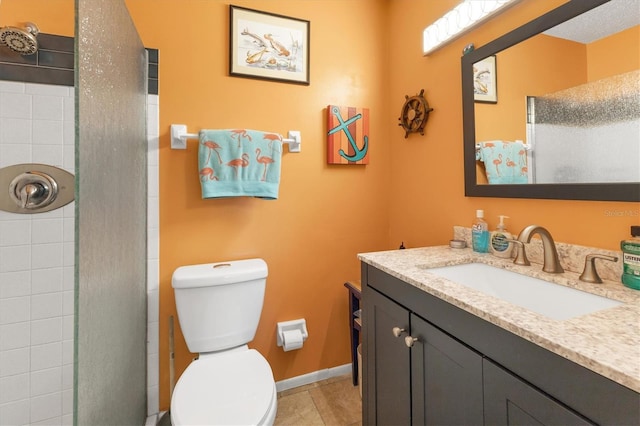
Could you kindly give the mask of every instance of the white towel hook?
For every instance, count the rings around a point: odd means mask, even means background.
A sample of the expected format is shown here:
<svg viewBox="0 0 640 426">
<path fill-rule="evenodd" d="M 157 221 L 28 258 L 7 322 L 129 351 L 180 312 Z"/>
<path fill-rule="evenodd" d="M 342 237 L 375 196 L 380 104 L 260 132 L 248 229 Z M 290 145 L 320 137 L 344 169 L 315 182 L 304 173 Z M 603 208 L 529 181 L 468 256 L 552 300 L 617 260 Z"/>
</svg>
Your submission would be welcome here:
<svg viewBox="0 0 640 426">
<path fill-rule="evenodd" d="M 187 126 L 182 124 L 171 124 L 171 149 L 186 149 L 188 139 L 198 139 L 200 136 L 196 133 L 187 133 Z M 292 130 L 288 132 L 288 138 L 283 138 L 282 142 L 288 144 L 289 148 L 289 152 L 296 153 L 301 152 L 301 132 L 299 131 Z"/>
</svg>

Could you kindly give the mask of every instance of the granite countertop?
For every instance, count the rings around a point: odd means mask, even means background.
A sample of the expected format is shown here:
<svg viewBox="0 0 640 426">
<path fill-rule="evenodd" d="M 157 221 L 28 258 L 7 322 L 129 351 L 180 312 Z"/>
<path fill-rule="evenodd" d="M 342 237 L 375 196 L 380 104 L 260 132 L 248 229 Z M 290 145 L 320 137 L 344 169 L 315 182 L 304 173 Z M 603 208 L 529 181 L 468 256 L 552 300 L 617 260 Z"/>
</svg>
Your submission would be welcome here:
<svg viewBox="0 0 640 426">
<path fill-rule="evenodd" d="M 551 274 L 543 272 L 540 265 L 522 266 L 516 265 L 509 259 L 501 259 L 488 254 L 475 253 L 470 249 L 452 249 L 447 245 L 421 248 L 357 254 L 360 260 L 456 306 L 595 372 L 640 393 L 640 291 L 627 288 L 619 282 L 604 280 L 604 284 L 591 284 L 577 280 L 580 274 L 570 271 L 559 274 Z M 620 301 L 621 305 L 565 320 L 555 320 L 527 309 L 485 294 L 430 273 L 428 268 L 456 265 L 472 262 L 482 263 L 498 267 Z"/>
</svg>

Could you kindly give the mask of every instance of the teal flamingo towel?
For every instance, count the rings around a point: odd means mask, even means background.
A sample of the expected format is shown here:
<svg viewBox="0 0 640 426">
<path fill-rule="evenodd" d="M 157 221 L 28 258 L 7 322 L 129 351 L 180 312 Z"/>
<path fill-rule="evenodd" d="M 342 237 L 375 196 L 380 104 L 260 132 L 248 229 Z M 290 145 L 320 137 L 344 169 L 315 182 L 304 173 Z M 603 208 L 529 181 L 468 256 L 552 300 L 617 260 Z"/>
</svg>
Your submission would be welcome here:
<svg viewBox="0 0 640 426">
<path fill-rule="evenodd" d="M 524 145 L 519 141 L 509 141 L 496 140 L 490 141 L 480 142 L 476 152 L 476 159 L 484 162 L 486 172 L 489 184 L 523 184 L 528 182 L 527 163 L 527 155 Z"/>
<path fill-rule="evenodd" d="M 228 129 L 226 130 L 201 130 L 199 134 L 199 149 L 198 156 L 199 174 L 203 199 L 212 198 L 247 196 L 269 199 L 278 199 L 281 163 L 282 145 L 282 136 L 278 134 L 245 129 Z"/>
</svg>

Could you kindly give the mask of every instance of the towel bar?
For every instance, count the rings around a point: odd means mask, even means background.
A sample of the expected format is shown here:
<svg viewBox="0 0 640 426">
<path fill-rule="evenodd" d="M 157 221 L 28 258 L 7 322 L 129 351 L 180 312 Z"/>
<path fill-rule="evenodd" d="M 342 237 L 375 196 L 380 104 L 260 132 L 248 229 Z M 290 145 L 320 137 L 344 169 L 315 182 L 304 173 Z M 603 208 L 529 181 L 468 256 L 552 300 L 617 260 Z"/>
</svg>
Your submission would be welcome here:
<svg viewBox="0 0 640 426">
<path fill-rule="evenodd" d="M 531 145 L 529 144 L 523 143 L 523 148 L 528 151 L 532 149 Z M 478 150 L 481 148 L 481 144 L 480 143 L 478 143 L 474 145 L 477 151 Z"/>
<path fill-rule="evenodd" d="M 186 141 L 189 139 L 198 139 L 200 134 L 194 133 L 187 133 L 187 125 L 177 124 L 171 124 L 171 149 L 186 149 Z M 289 152 L 293 152 L 297 153 L 301 152 L 301 135 L 300 131 L 292 130 L 288 132 L 288 138 L 283 138 L 282 142 L 288 144 L 289 148 Z"/>
</svg>

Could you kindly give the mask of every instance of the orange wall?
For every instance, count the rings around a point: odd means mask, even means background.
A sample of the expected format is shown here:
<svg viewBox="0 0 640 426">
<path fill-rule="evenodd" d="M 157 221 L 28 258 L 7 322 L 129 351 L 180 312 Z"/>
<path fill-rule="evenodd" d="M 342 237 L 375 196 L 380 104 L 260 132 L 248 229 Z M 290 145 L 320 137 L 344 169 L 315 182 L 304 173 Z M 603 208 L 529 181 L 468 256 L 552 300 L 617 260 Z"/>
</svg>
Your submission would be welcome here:
<svg viewBox="0 0 640 426">
<path fill-rule="evenodd" d="M 589 81 L 595 81 L 607 77 L 639 69 L 640 67 L 640 49 L 638 49 L 638 42 L 640 39 L 640 26 L 636 26 L 611 36 L 591 43 L 587 47 L 587 52 L 589 64 Z"/>
<path fill-rule="evenodd" d="M 302 86 L 227 77 L 228 2 L 213 0 L 126 0 L 145 46 L 160 49 L 160 355 L 160 407 L 165 410 L 169 404 L 168 317 L 176 315 L 170 280 L 173 270 L 180 265 L 254 257 L 264 257 L 270 268 L 265 305 L 256 339 L 250 344 L 266 355 L 278 380 L 349 362 L 346 293 L 341 283 L 360 275 L 356 253 L 397 247 L 402 240 L 409 247 L 444 244 L 451 238 L 453 225 L 470 225 L 476 209 L 483 208 L 491 226 L 496 226 L 498 213 L 509 215 L 513 233 L 534 222 L 549 228 L 557 241 L 614 249 L 628 235 L 629 225 L 640 223 L 638 203 L 474 198 L 464 197 L 460 60 L 462 48 L 471 41 L 480 46 L 565 1 L 524 0 L 482 26 L 427 57 L 421 55 L 421 38 L 424 27 L 457 4 L 457 0 L 426 1 L 404 0 L 325 0 L 233 1 L 238 5 L 311 20 L 311 86 Z M 170 151 L 168 130 L 171 123 L 186 123 L 190 129 L 247 127 L 286 133 L 290 128 L 302 131 L 302 154 L 284 153 L 279 201 L 248 199 L 200 200 L 196 169 L 196 141 L 191 141 L 186 151 Z M 371 113 L 370 164 L 366 166 L 326 166 L 324 110 L 328 104 L 369 107 Z M 4 0 L 0 8 L 0 23 L 7 24 L 6 12 L 22 20 L 36 20 L 43 31 L 69 35 L 68 25 L 60 29 L 48 16 L 50 0 Z M 433 110 L 423 136 L 412 134 L 406 140 L 397 120 L 406 95 L 417 94 L 422 88 Z M 311 336 L 302 350 L 285 353 L 275 346 L 275 322 L 305 316 Z M 176 364 L 178 376 L 191 359 L 178 328 Z M 38 4 L 47 11 L 17 9 L 17 4 Z"/>
<path fill-rule="evenodd" d="M 74 12 L 74 0 L 0 0 L 0 26 L 13 26 L 22 27 L 25 22 L 32 22 L 36 24 L 40 32 L 65 36 L 74 36 Z"/>
<path fill-rule="evenodd" d="M 425 136 L 412 136 L 405 140 L 401 131 L 391 129 L 390 143 L 393 147 L 390 202 L 390 241 L 404 240 L 406 245 L 413 247 L 446 243 L 452 236 L 451 225 L 470 225 L 477 209 L 483 209 L 491 227 L 496 227 L 498 214 L 510 215 L 509 227 L 514 233 L 533 222 L 549 228 L 557 241 L 618 250 L 619 241 L 629 235 L 629 225 L 640 223 L 639 203 L 485 198 L 464 196 L 460 59 L 462 50 L 470 41 L 480 46 L 564 2 L 560 0 L 543 2 L 528 0 L 521 1 L 500 15 L 427 57 L 421 57 L 421 34 L 425 25 L 435 20 L 443 12 L 431 2 L 416 2 L 412 0 L 394 0 L 389 2 L 390 60 L 392 66 L 389 102 L 399 112 L 404 95 L 425 88 L 427 98 L 434 110 L 426 127 Z M 398 114 L 392 108 L 387 121 L 392 125 Z"/>
<path fill-rule="evenodd" d="M 587 78 L 586 49 L 582 44 L 542 35 L 530 39 L 497 54 L 498 104 L 475 103 L 476 137 L 478 141 L 499 139 L 506 140 L 526 140 L 526 96 L 537 96 L 585 83 Z"/>
<path fill-rule="evenodd" d="M 314 1 L 283 0 L 275 2 L 233 1 L 236 5 L 268 11 L 311 21 L 311 86 L 304 86 L 227 76 L 229 3 L 220 1 L 128 1 L 128 6 L 145 46 L 160 49 L 160 375 L 160 408 L 168 407 L 168 317 L 177 317 L 170 280 L 173 270 L 182 265 L 257 257 L 264 258 L 269 266 L 265 304 L 256 338 L 250 345 L 266 355 L 278 380 L 348 363 L 347 291 L 343 281 L 360 277 L 356 253 L 391 248 L 388 240 L 389 152 L 389 129 L 384 89 L 388 85 L 386 0 L 345 0 Z M 302 131 L 302 153 L 284 153 L 279 200 L 269 201 L 247 198 L 212 200 L 201 200 L 196 162 L 198 141 L 191 141 L 186 151 L 169 150 L 169 125 L 184 122 L 192 132 L 202 128 L 250 128 L 285 133 L 291 129 Z M 370 166 L 327 166 L 326 161 L 326 106 L 332 104 L 370 108 Z M 303 349 L 286 353 L 276 346 L 276 322 L 305 317 L 310 335 Z M 176 326 L 176 368 L 178 376 L 192 359 Z"/>
</svg>

